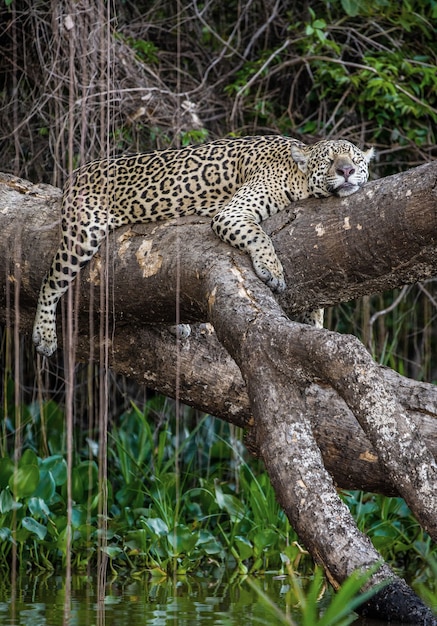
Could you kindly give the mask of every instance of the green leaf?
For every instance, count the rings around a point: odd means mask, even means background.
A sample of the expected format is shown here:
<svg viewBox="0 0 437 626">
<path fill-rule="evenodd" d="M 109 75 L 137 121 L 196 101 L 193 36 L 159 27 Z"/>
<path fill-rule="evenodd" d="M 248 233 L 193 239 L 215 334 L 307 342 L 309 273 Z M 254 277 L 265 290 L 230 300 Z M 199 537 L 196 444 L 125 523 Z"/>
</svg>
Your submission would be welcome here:
<svg viewBox="0 0 437 626">
<path fill-rule="evenodd" d="M 341 0 L 341 4 L 343 9 L 347 15 L 351 16 L 349 17 L 354 17 L 358 15 L 360 7 L 360 5 L 359 1 L 355 0 Z"/>
<path fill-rule="evenodd" d="M 149 528 L 153 535 L 157 537 L 162 537 L 168 534 L 169 530 L 167 524 L 160 518 L 150 518 L 145 520 L 144 524 Z"/>
<path fill-rule="evenodd" d="M 77 473 L 81 478 L 84 491 L 92 491 L 98 488 L 98 467 L 95 461 L 83 461 L 76 468 Z"/>
<path fill-rule="evenodd" d="M 325 20 L 321 19 L 316 19 L 312 24 L 313 28 L 322 30 L 326 27 L 326 23 Z"/>
<path fill-rule="evenodd" d="M 21 507 L 21 504 L 16 503 L 13 498 L 9 489 L 4 489 L 0 494 L 0 514 L 4 514 L 9 512 L 17 508 Z"/>
<path fill-rule="evenodd" d="M 10 478 L 9 481 L 9 486 L 16 499 L 29 497 L 34 494 L 38 486 L 40 475 L 39 469 L 37 465 L 25 465 L 17 468 Z"/>
<path fill-rule="evenodd" d="M 103 552 L 108 555 L 110 559 L 112 559 L 118 557 L 123 551 L 120 547 L 116 546 L 104 546 L 106 547 L 102 547 L 102 552 Z"/>
<path fill-rule="evenodd" d="M 33 450 L 29 449 L 26 449 L 23 453 L 18 463 L 19 468 L 20 467 L 32 466 L 34 465 L 38 466 L 38 458 L 36 454 Z"/>
<path fill-rule="evenodd" d="M 268 547 L 274 545 L 278 538 L 277 532 L 272 529 L 265 529 L 257 533 L 256 534 L 253 539 L 254 544 L 257 550 L 257 554 L 261 553 L 264 550 Z"/>
<path fill-rule="evenodd" d="M 43 540 L 45 537 L 47 532 L 47 528 L 32 518 L 28 517 L 24 517 L 22 521 L 23 527 L 29 531 L 37 535 L 40 540 Z"/>
<path fill-rule="evenodd" d="M 252 544 L 247 537 L 239 536 L 235 536 L 235 543 L 238 549 L 238 552 L 241 559 L 244 560 L 248 559 L 252 557 L 254 552 Z"/>
<path fill-rule="evenodd" d="M 197 545 L 203 549 L 206 554 L 211 555 L 220 553 L 223 549 L 222 545 L 210 531 L 200 530 Z"/>
<path fill-rule="evenodd" d="M 38 486 L 33 496 L 36 496 L 47 501 L 51 501 L 55 494 L 56 490 L 56 484 L 51 472 L 50 471 L 42 470 L 40 473 L 40 478 Z"/>
<path fill-rule="evenodd" d="M 45 459 L 40 462 L 40 468 L 51 472 L 51 474 L 57 486 L 62 486 L 66 482 L 67 478 L 67 465 L 65 459 L 60 455 L 53 455 Z"/>
<path fill-rule="evenodd" d="M 126 538 L 125 544 L 132 552 L 140 554 L 147 554 L 147 550 L 149 542 L 150 541 L 148 535 L 147 530 L 143 528 L 128 532 Z"/>
<path fill-rule="evenodd" d="M 76 467 L 74 467 L 71 472 L 71 494 L 72 500 L 76 503 L 82 503 L 84 499 L 84 490 L 83 485 L 82 478 L 80 473 Z M 61 492 L 64 499 L 68 498 L 67 497 L 67 483 L 63 484 Z"/>
<path fill-rule="evenodd" d="M 218 484 L 215 484 L 215 492 L 217 503 L 221 509 L 225 510 L 234 520 L 240 520 L 244 518 L 246 512 L 244 506 L 239 499 L 234 496 L 230 494 L 224 494 L 221 488 Z"/>
<path fill-rule="evenodd" d="M 38 517 L 42 519 L 47 519 L 50 515 L 50 510 L 47 505 L 43 498 L 39 497 L 31 497 L 28 502 L 28 507 L 30 512 L 34 517 Z"/>
<path fill-rule="evenodd" d="M 13 543 L 14 541 L 12 535 L 11 529 L 9 528 L 0 528 L 0 541 L 10 541 Z"/>
<path fill-rule="evenodd" d="M 196 546 L 198 538 L 198 533 L 190 530 L 186 525 L 178 524 L 173 530 L 168 533 L 167 538 L 169 544 L 172 548 L 174 553 L 173 556 L 177 556 L 183 553 L 189 555 Z"/>
</svg>

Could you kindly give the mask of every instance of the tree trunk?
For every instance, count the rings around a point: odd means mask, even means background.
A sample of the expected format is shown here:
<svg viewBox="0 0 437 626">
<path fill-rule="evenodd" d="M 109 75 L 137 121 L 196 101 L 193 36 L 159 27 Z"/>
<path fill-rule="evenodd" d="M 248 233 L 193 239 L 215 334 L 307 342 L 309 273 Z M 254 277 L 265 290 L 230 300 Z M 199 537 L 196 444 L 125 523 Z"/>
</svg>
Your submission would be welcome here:
<svg viewBox="0 0 437 626">
<path fill-rule="evenodd" d="M 248 425 L 286 515 L 316 560 L 322 563 L 335 587 L 354 570 L 367 569 L 381 560 L 368 538 L 359 532 L 347 508 L 338 497 L 329 470 L 338 483 L 354 487 L 351 471 L 337 468 L 339 455 L 350 443 L 344 440 L 359 432 L 358 451 L 349 452 L 349 466 L 378 468 L 382 490 L 401 493 L 432 538 L 437 538 L 437 465 L 435 461 L 435 433 L 436 393 L 433 387 L 402 380 L 403 388 L 413 390 L 414 396 L 397 388 L 396 375 L 377 366 L 355 338 L 290 322 L 287 316 L 429 277 L 437 270 L 436 163 L 370 184 L 350 198 L 303 201 L 265 222 L 285 269 L 288 289 L 278 301 L 253 274 L 247 257 L 219 242 L 210 231 L 207 220 L 199 218 L 121 229 L 111 238 L 108 267 L 113 271 L 109 307 L 114 332 L 107 338 L 112 366 L 174 396 L 176 390 L 175 367 L 167 362 L 175 348 L 179 395 L 182 399 L 227 419 Z M 56 227 L 58 193 L 51 188 L 40 189 L 6 176 L 1 191 L 2 248 L 0 266 L 8 280 L 0 308 L 1 320 L 7 320 L 11 286 L 20 287 L 20 315 L 14 317 L 23 332 L 30 332 L 39 284 L 57 244 Z M 367 614 L 420 623 L 437 623 L 402 581 L 385 564 L 369 579 L 368 588 L 387 578 L 391 585 L 366 607 Z M 101 256 L 82 274 L 79 332 L 88 328 L 88 309 L 100 279 Z M 176 322 L 210 322 L 216 336 L 205 326 L 184 343 L 138 325 Z M 141 369 L 151 350 L 143 345 L 146 337 L 163 349 Z M 95 338 L 80 337 L 78 354 L 85 358 Z M 429 437 L 422 434 L 423 406 L 431 406 L 427 420 Z M 225 401 L 211 392 L 228 389 Z M 223 374 L 224 381 L 211 380 Z"/>
</svg>

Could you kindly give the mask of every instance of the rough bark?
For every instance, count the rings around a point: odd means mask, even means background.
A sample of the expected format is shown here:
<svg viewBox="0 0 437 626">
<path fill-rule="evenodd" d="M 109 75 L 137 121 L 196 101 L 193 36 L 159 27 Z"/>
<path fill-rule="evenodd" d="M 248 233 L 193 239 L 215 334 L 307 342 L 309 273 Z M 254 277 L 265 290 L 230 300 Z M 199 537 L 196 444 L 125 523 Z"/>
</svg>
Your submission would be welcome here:
<svg viewBox="0 0 437 626">
<path fill-rule="evenodd" d="M 252 415 L 254 435 L 279 499 L 297 532 L 336 586 L 355 569 L 367 569 L 381 558 L 358 528 L 338 497 L 313 434 L 311 396 L 325 393 L 336 394 L 348 408 L 341 413 L 356 418 L 373 446 L 364 445 L 387 475 L 389 485 L 403 495 L 428 533 L 437 538 L 437 464 L 414 420 L 410 418 L 385 371 L 377 366 L 357 339 L 292 323 L 283 312 L 295 313 L 435 275 L 437 267 L 436 163 L 394 177 L 370 184 L 363 192 L 342 200 L 312 201 L 277 216 L 267 224 L 284 265 L 289 288 L 278 304 L 268 289 L 253 276 L 248 258 L 220 243 L 209 231 L 207 220 L 194 218 L 188 221 L 119 230 L 113 239 L 109 265 L 114 273 L 109 308 L 114 311 L 115 334 L 110 347 L 112 364 L 153 383 L 149 365 L 142 373 L 137 363 L 128 358 L 122 344 L 131 341 L 130 348 L 138 341 L 135 326 L 142 323 L 174 323 L 179 308 L 181 321 L 211 322 L 224 350 L 219 370 L 234 360 L 234 371 L 227 383 L 239 401 L 227 403 L 227 417 Z M 15 275 L 20 277 L 20 323 L 29 332 L 39 282 L 57 243 L 53 234 L 54 206 L 47 206 L 45 212 L 35 215 L 35 202 L 45 205 L 40 191 L 29 187 L 19 200 L 22 212 L 17 220 L 17 180 L 4 184 L 1 197 L 2 245 L 0 263 L 7 278 L 14 272 L 8 259 L 15 258 Z M 386 578 L 392 581 L 384 601 L 370 606 L 369 613 L 407 621 L 408 615 L 395 601 L 399 589 L 418 607 L 416 623 L 437 623 L 385 564 L 369 581 L 369 587 Z M 202 388 L 203 372 L 189 371 L 189 362 L 178 359 L 179 393 L 188 397 L 192 388 Z M 82 285 L 96 286 L 99 276 L 99 258 L 82 277 Z M 89 288 L 81 290 L 80 311 L 86 311 L 90 301 Z M 51 203 L 58 198 L 49 188 L 45 190 Z M 1 303 L 0 315 L 6 316 L 6 296 Z M 429 394 L 432 403 L 433 390 L 425 386 L 424 395 Z M 195 352 L 196 336 L 188 340 Z M 182 367 L 185 387 L 180 384 Z M 206 397 L 200 408 L 208 408 Z M 335 440 L 336 429 L 329 434 Z"/>
</svg>

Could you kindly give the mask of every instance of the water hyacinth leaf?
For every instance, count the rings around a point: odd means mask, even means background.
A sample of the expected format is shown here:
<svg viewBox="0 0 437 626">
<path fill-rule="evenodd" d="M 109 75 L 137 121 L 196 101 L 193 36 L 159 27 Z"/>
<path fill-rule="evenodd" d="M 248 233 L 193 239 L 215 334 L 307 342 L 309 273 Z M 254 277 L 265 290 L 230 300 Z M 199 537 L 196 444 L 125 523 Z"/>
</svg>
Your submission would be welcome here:
<svg viewBox="0 0 437 626">
<path fill-rule="evenodd" d="M 67 477 L 67 465 L 65 459 L 60 455 L 53 455 L 41 461 L 40 462 L 40 468 L 51 472 L 51 474 L 55 482 L 56 486 L 61 486 L 66 483 Z"/>
<path fill-rule="evenodd" d="M 123 551 L 120 547 L 116 546 L 104 546 L 106 547 L 102 547 L 102 552 L 104 552 L 111 559 L 118 557 Z"/>
<path fill-rule="evenodd" d="M 45 501 L 42 497 L 33 497 L 29 499 L 28 504 L 29 511 L 34 517 L 38 517 L 42 519 L 47 519 L 50 515 L 50 510 Z"/>
<path fill-rule="evenodd" d="M 198 537 L 197 544 L 198 547 L 201 547 L 204 552 L 209 555 L 218 554 L 223 550 L 223 546 L 213 534 L 209 531 L 201 530 Z"/>
<path fill-rule="evenodd" d="M 253 538 L 254 545 L 258 554 L 267 548 L 275 544 L 278 539 L 278 533 L 272 529 L 266 529 L 262 531 L 257 533 Z"/>
<path fill-rule="evenodd" d="M 0 528 L 0 541 L 11 541 L 12 543 L 14 542 L 13 540 L 12 533 L 10 528 Z"/>
<path fill-rule="evenodd" d="M 71 514 L 71 522 L 74 529 L 79 528 L 87 523 L 88 511 L 86 505 L 79 505 L 77 506 L 73 506 Z"/>
<path fill-rule="evenodd" d="M 77 466 L 76 471 L 78 475 L 81 479 L 82 485 L 84 490 L 88 491 L 92 491 L 98 488 L 98 468 L 97 464 L 93 461 L 83 461 Z"/>
<path fill-rule="evenodd" d="M 0 514 L 8 513 L 12 510 L 14 501 L 11 494 L 9 490 L 3 489 L 0 494 Z"/>
<path fill-rule="evenodd" d="M 84 489 L 81 475 L 77 468 L 73 468 L 71 475 L 71 489 L 72 493 L 71 494 L 73 501 L 78 502 L 82 502 L 84 494 Z M 63 490 L 63 494 L 67 495 L 66 483 Z"/>
<path fill-rule="evenodd" d="M 10 489 L 17 499 L 29 497 L 35 493 L 39 483 L 40 474 L 38 466 L 34 464 L 19 466 L 10 477 L 9 484 Z"/>
<path fill-rule="evenodd" d="M 56 543 L 57 547 L 64 556 L 66 555 L 67 549 L 70 545 L 70 543 L 68 540 L 70 534 L 70 530 L 67 524 L 66 524 L 62 531 L 59 534 Z M 66 518 L 65 521 L 66 523 Z"/>
<path fill-rule="evenodd" d="M 174 556 L 182 554 L 190 554 L 197 544 L 198 538 L 198 533 L 195 531 L 191 531 L 186 525 L 178 524 L 173 530 L 168 533 L 167 540 L 174 552 Z"/>
<path fill-rule="evenodd" d="M 146 554 L 148 547 L 148 535 L 146 529 L 139 529 L 127 532 L 127 539 L 124 544 L 130 549 L 130 554 Z"/>
<path fill-rule="evenodd" d="M 39 485 L 33 495 L 44 500 L 50 502 L 54 496 L 56 491 L 56 484 L 51 472 L 46 470 L 41 470 L 40 473 Z"/>
<path fill-rule="evenodd" d="M 18 467 L 23 467 L 37 465 L 38 467 L 38 458 L 35 452 L 29 448 L 25 450 L 24 451 L 18 463 Z"/>
<path fill-rule="evenodd" d="M 9 489 L 4 489 L 0 494 L 0 514 L 4 514 L 9 512 L 15 509 L 21 508 L 21 503 L 17 503 L 13 498 L 11 493 Z"/>
<path fill-rule="evenodd" d="M 39 539 L 42 540 L 45 538 L 47 532 L 47 528 L 32 518 L 28 517 L 24 517 L 22 521 L 23 527 L 30 532 L 36 534 Z"/>
</svg>

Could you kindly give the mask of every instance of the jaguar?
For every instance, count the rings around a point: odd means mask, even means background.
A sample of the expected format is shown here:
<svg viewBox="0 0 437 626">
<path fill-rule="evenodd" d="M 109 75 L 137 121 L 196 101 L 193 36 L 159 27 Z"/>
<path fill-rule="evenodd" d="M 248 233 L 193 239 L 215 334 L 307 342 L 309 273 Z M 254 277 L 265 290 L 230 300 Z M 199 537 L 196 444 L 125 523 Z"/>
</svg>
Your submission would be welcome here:
<svg viewBox="0 0 437 626">
<path fill-rule="evenodd" d="M 39 295 L 33 331 L 33 341 L 38 352 L 45 356 L 51 356 L 57 348 L 56 325 L 56 311 L 58 302 L 80 270 L 93 256 L 110 231 L 127 224 L 148 222 L 195 214 L 210 217 L 212 229 L 219 238 L 249 255 L 256 275 L 274 292 L 281 292 L 286 288 L 283 269 L 270 238 L 259 225 L 265 219 L 290 205 L 294 201 L 310 197 L 347 196 L 359 190 L 368 181 L 368 165 L 373 156 L 373 148 L 363 151 L 347 140 L 321 140 L 309 146 L 296 139 L 275 135 L 225 138 L 194 146 L 121 156 L 94 161 L 78 168 L 66 183 L 63 196 L 61 221 L 62 239 L 48 273 L 43 280 Z M 320 310 L 309 314 L 306 319 L 318 326 L 323 324 Z"/>
</svg>

